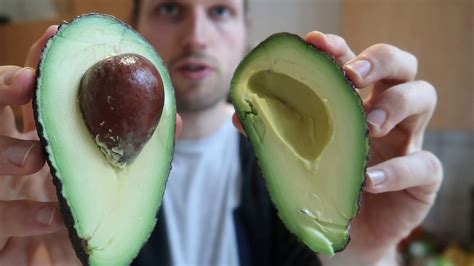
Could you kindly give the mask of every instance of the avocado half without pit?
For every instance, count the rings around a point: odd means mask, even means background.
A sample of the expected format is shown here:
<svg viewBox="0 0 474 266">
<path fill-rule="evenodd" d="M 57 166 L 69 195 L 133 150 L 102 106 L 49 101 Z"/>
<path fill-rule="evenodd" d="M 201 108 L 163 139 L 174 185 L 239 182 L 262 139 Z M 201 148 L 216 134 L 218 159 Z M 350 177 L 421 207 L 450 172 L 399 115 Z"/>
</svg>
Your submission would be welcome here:
<svg viewBox="0 0 474 266">
<path fill-rule="evenodd" d="M 278 211 L 278 215 L 290 231 L 315 252 L 331 255 L 345 248 L 350 239 L 349 230 L 350 222 L 357 215 L 369 148 L 366 118 L 361 99 L 338 63 L 327 54 L 306 43 L 298 36 L 286 33 L 280 33 L 271 36 L 256 47 L 245 57 L 234 74 L 231 85 L 231 98 L 239 118 L 257 156 L 272 200 Z"/>
<path fill-rule="evenodd" d="M 96 14 L 89 14 L 78 17 L 69 23 L 61 24 L 57 33 L 49 39 L 42 53 L 38 69 L 37 87 L 34 95 L 33 104 L 37 128 L 51 171 L 63 214 L 74 249 L 83 264 L 98 265 L 127 265 L 134 259 L 153 230 L 170 169 L 174 145 L 176 108 L 173 88 L 167 71 L 155 49 L 129 26 L 111 16 Z"/>
</svg>

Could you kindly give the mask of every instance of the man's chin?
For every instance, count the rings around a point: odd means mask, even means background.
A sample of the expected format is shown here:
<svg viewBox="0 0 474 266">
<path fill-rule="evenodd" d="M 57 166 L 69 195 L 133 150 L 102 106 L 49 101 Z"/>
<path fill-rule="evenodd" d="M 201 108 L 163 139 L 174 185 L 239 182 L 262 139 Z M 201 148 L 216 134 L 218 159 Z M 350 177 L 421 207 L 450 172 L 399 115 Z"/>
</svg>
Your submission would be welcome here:
<svg viewBox="0 0 474 266">
<path fill-rule="evenodd" d="M 177 107 L 178 112 L 183 113 L 200 112 L 208 110 L 214 108 L 220 102 L 225 100 L 225 96 L 223 97 L 183 97 L 179 95 L 176 95 Z"/>
</svg>

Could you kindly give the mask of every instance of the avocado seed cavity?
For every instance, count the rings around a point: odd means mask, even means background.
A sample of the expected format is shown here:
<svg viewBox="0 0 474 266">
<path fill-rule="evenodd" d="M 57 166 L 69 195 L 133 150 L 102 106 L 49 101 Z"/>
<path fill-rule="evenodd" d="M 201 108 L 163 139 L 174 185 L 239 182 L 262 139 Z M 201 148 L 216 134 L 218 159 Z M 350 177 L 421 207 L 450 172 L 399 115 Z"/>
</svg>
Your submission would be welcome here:
<svg viewBox="0 0 474 266">
<path fill-rule="evenodd" d="M 163 108 L 164 100 L 164 89 L 160 74 L 152 63 L 142 56 L 135 54 L 121 54 L 101 60 L 89 68 L 81 79 L 78 98 L 81 111 L 86 125 L 91 135 L 110 164 L 116 167 L 122 168 L 133 162 L 153 134 L 159 122 Z"/>
</svg>

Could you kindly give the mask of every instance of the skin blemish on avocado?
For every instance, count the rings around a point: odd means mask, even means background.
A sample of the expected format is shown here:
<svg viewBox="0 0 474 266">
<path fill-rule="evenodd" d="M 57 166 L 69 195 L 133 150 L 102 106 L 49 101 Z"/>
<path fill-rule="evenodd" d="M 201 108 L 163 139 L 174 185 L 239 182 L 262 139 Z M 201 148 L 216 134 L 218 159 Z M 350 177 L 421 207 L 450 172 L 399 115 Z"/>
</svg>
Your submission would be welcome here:
<svg viewBox="0 0 474 266">
<path fill-rule="evenodd" d="M 266 130 L 265 124 L 259 116 L 257 111 L 250 100 L 247 100 L 246 102 L 248 106 L 250 111 L 245 112 L 245 119 L 250 119 L 252 122 L 252 126 L 258 138 L 260 143 L 263 143 L 264 141 Z"/>
<path fill-rule="evenodd" d="M 249 116 L 257 116 L 258 114 L 257 110 L 256 110 L 251 101 L 249 98 L 246 98 L 244 101 L 248 107 L 248 111 L 245 111 L 244 114 L 245 114 L 244 119 L 245 119 Z"/>
<path fill-rule="evenodd" d="M 305 209 L 300 209 L 300 212 L 305 215 L 313 219 L 316 219 L 316 215 L 315 217 L 309 210 Z"/>
<path fill-rule="evenodd" d="M 342 224 L 335 223 L 331 220 L 327 221 L 325 221 L 320 218 L 320 214 L 318 214 L 316 215 L 307 209 L 302 209 L 298 210 L 304 215 L 309 218 L 314 222 L 320 225 L 324 228 L 328 228 L 336 230 L 344 231 L 346 227 L 344 226 L 346 225 Z"/>
</svg>

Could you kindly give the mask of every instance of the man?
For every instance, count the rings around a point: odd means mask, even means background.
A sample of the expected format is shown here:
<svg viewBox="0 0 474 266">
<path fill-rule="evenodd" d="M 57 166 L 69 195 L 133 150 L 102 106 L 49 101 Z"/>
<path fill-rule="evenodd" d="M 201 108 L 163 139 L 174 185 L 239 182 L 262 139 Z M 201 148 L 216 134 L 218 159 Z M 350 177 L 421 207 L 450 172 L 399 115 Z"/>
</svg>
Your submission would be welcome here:
<svg viewBox="0 0 474 266">
<path fill-rule="evenodd" d="M 247 19 L 243 0 L 143 0 L 135 2 L 135 28 L 154 45 L 168 67 L 176 92 L 178 110 L 184 123 L 176 145 L 176 153 L 157 228 L 135 262 L 138 265 L 165 263 L 210 265 L 219 264 L 318 264 L 317 257 L 296 241 L 281 224 L 269 202 L 252 153 L 245 140 L 229 127 L 233 109 L 226 101 L 230 78 L 234 69 L 244 54 L 246 45 Z M 393 46 L 380 44 L 372 46 L 355 56 L 342 38 L 334 35 L 311 32 L 306 37 L 306 41 L 330 53 L 341 63 L 356 86 L 362 88 L 374 84 L 375 90 L 365 103 L 369 121 L 372 151 L 360 213 L 353 223 L 351 232 L 352 240 L 346 249 L 331 259 L 319 257 L 324 265 L 395 265 L 397 261 L 396 244 L 419 225 L 433 203 L 442 178 L 441 164 L 435 156 L 421 149 L 424 132 L 436 104 L 436 93 L 429 83 L 415 80 L 417 64 L 414 56 Z M 0 264 L 64 264 L 77 262 L 69 244 L 57 206 L 48 170 L 34 133 L 19 133 L 14 128 L 13 115 L 8 105 L 26 104 L 31 98 L 35 76 L 34 69 L 12 66 L 0 66 L 0 73 L 0 188 Z M 33 45 L 27 58 L 26 67 L 36 67 L 41 49 L 47 40 L 57 29 L 53 26 Z M 27 123 L 32 119 L 27 115 Z"/>
</svg>

